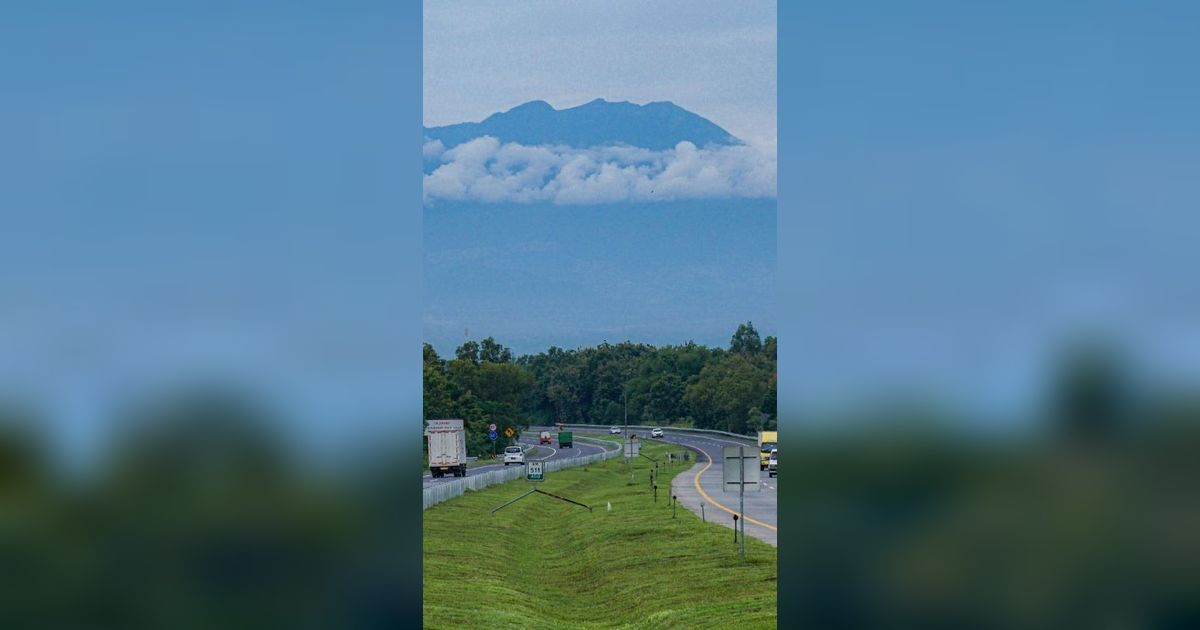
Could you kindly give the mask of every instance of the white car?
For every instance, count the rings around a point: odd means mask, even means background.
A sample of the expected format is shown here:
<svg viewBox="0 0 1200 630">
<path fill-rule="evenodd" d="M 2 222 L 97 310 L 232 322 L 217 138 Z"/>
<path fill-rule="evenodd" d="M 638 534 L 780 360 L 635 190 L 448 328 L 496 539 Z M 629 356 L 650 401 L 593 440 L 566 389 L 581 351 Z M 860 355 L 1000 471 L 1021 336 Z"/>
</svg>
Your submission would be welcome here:
<svg viewBox="0 0 1200 630">
<path fill-rule="evenodd" d="M 767 469 L 770 477 L 777 477 L 777 449 L 772 449 L 768 461 Z"/>
<path fill-rule="evenodd" d="M 616 426 L 614 426 L 610 428 L 610 434 L 618 435 L 622 432 L 620 427 Z"/>
<path fill-rule="evenodd" d="M 661 438 L 665 435 L 662 428 L 654 428 L 651 432 L 651 438 Z"/>
<path fill-rule="evenodd" d="M 523 450 L 518 446 L 510 446 L 505 448 L 504 455 L 504 465 L 515 464 L 523 465 L 526 463 Z"/>
</svg>

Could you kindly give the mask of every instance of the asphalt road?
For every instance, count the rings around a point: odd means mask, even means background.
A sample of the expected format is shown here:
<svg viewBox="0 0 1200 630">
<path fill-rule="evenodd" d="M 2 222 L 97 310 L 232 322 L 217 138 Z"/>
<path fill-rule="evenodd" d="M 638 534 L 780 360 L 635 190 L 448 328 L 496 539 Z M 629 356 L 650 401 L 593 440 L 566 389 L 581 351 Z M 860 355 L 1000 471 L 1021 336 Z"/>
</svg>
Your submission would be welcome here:
<svg viewBox="0 0 1200 630">
<path fill-rule="evenodd" d="M 748 453 L 757 453 L 756 441 L 749 438 L 742 440 L 726 436 L 680 432 L 665 428 L 662 440 L 699 450 L 701 454 L 695 458 L 696 462 L 689 470 L 676 476 L 671 488 L 681 505 L 710 521 L 732 528 L 734 514 L 739 513 L 739 498 L 736 486 L 731 486 L 727 492 L 722 489 L 723 446 L 748 446 Z M 748 486 L 744 496 L 745 534 L 777 547 L 777 478 L 768 477 L 766 471 L 762 471 L 760 487 Z M 607 433 L 607 428 L 598 427 L 595 433 Z M 573 429 L 577 433 L 594 431 Z"/>
<path fill-rule="evenodd" d="M 551 445 L 538 445 L 538 431 L 529 430 L 522 435 L 520 443 L 525 446 L 532 446 L 534 449 L 526 451 L 526 461 L 545 461 L 579 457 L 600 453 L 605 450 L 602 446 L 576 440 L 571 448 L 560 448 L 557 439 L 555 432 L 552 432 L 553 437 Z M 467 477 L 483 472 L 505 468 L 498 452 L 497 457 L 499 463 L 468 468 Z M 426 471 L 423 476 L 423 487 L 427 487 L 452 480 L 462 478 L 450 476 L 439 478 L 432 478 L 431 474 Z"/>
</svg>

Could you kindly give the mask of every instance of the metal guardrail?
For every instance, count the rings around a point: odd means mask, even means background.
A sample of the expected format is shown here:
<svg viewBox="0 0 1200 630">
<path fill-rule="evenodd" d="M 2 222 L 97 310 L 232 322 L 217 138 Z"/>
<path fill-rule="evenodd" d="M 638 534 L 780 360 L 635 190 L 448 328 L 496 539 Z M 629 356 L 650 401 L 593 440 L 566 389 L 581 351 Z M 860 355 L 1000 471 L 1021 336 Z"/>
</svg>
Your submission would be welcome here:
<svg viewBox="0 0 1200 630">
<path fill-rule="evenodd" d="M 680 427 L 676 427 L 668 425 L 627 425 L 631 429 L 635 429 L 648 431 L 652 429 L 661 427 L 665 430 L 704 434 L 719 434 L 745 440 L 752 440 L 757 441 L 757 435 L 747 435 L 715 430 L 700 429 Z M 570 424 L 564 424 L 563 428 L 580 429 L 592 429 L 603 430 L 605 426 L 619 426 L 624 427 L 625 425 Z M 547 427 L 539 426 L 530 426 L 529 430 L 540 429 L 554 429 L 557 425 Z"/>
<path fill-rule="evenodd" d="M 518 479 L 524 476 L 525 469 L 522 465 L 514 468 L 482 472 L 440 483 L 423 489 L 423 511 L 437 504 L 463 495 L 468 490 L 479 490 L 497 484 Z M 613 444 L 613 449 L 607 449 L 610 442 L 580 436 L 578 440 L 593 442 L 605 446 L 607 450 L 603 453 L 577 457 L 545 461 L 545 471 L 550 472 L 596 463 L 617 457 L 620 453 L 620 446 Z"/>
</svg>

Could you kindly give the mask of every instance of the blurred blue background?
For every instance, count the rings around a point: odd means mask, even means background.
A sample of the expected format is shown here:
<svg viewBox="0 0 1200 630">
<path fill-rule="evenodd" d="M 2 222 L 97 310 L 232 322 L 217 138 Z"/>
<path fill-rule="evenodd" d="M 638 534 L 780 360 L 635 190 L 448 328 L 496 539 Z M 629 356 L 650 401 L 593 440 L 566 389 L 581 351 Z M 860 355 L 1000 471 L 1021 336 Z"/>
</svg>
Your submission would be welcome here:
<svg viewBox="0 0 1200 630">
<path fill-rule="evenodd" d="M 1195 37 L 1200 11 L 1182 3 L 1024 3 L 997 5 L 927 2 L 891 7 L 860 2 L 802 9 L 791 20 L 801 40 L 786 56 L 790 110 L 785 160 L 796 179 L 781 178 L 781 242 L 791 243 L 780 262 L 794 282 L 783 288 L 795 318 L 787 372 L 796 385 L 792 404 L 828 408 L 860 401 L 869 392 L 920 391 L 984 415 L 1027 415 L 1057 353 L 1078 336 L 1101 337 L 1119 346 L 1149 379 L 1176 382 L 1200 370 L 1200 287 L 1195 280 L 1200 188 L 1200 85 L 1188 78 L 1200 48 Z"/>
<path fill-rule="evenodd" d="M 378 471 L 389 462 L 420 461 L 420 387 L 420 3 L 373 2 L 131 2 L 7 2 L 0 13 L 0 429 L 0 627 L 391 627 L 420 624 L 418 479 Z"/>
<path fill-rule="evenodd" d="M 0 232 L 0 396 L 36 406 L 73 462 L 89 460 L 114 410 L 147 390 L 199 380 L 225 379 L 269 397 L 309 430 L 291 432 L 315 446 L 394 428 L 401 413 L 420 407 L 414 358 L 420 346 L 416 331 L 403 325 L 419 284 L 420 214 L 404 211 L 404 160 L 407 135 L 404 116 L 420 124 L 413 92 L 419 83 L 419 48 L 401 41 L 404 10 L 384 3 L 302 3 L 162 5 L 135 3 L 7 3 L 0 29 L 5 98 L 1 102 L 4 227 Z"/>
<path fill-rule="evenodd" d="M 780 3 L 780 335 L 780 553 L 781 623 L 819 627 L 1191 627 L 1200 622 L 1200 505 L 1193 482 L 1200 477 L 1200 287 L 1196 280 L 1200 190 L 1200 87 L 1189 77 L 1200 52 L 1200 11 L 1193 4 L 1168 2 L 850 3 L 822 5 Z"/>
</svg>

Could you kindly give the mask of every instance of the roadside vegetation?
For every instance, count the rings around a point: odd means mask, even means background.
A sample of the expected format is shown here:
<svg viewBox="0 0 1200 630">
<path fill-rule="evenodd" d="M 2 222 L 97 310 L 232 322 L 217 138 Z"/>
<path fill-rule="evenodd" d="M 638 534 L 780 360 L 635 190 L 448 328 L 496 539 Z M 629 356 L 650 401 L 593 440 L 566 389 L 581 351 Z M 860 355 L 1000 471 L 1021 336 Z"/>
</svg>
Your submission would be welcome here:
<svg viewBox="0 0 1200 630">
<path fill-rule="evenodd" d="M 465 420 L 469 456 L 492 452 L 486 426 L 495 422 L 499 430 L 562 422 L 604 425 L 623 424 L 627 408 L 630 423 L 714 429 L 743 433 L 776 428 L 776 337 L 762 339 L 752 323 L 739 324 L 727 348 L 713 348 L 693 343 L 657 347 L 629 342 L 566 350 L 554 346 L 538 354 L 515 357 L 511 350 L 489 337 L 480 342 L 468 341 L 457 348 L 453 357 L 442 358 L 429 343 L 423 349 L 423 410 L 425 418 L 457 418 Z M 510 441 L 501 434 L 496 444 L 501 451 Z"/>
<path fill-rule="evenodd" d="M 648 481 L 653 464 L 645 458 L 635 465 L 633 483 L 628 466 L 619 458 L 600 464 L 549 473 L 539 489 L 592 506 L 592 511 L 536 493 L 490 515 L 491 510 L 529 490 L 531 484 L 523 481 L 505 483 L 437 505 L 424 513 L 424 625 L 428 628 L 492 627 L 619 628 L 700 627 L 776 628 L 777 570 L 775 549 L 750 537 L 746 541 L 746 561 L 741 563 L 731 530 L 702 520 L 679 505 L 672 516 L 669 481 L 687 467 L 659 467 L 657 503 Z M 641 451 L 662 461 L 670 446 L 647 442 Z"/>
</svg>

